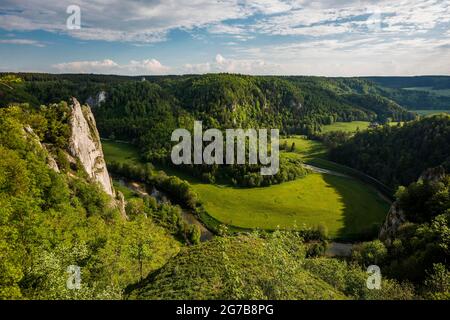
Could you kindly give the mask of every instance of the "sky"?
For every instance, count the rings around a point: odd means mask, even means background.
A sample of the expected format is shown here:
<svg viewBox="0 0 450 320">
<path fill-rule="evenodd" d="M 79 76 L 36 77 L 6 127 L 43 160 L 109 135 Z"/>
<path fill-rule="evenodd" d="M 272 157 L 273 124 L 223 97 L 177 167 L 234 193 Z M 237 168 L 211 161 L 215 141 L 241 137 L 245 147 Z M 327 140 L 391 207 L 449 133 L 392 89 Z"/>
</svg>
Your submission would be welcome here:
<svg viewBox="0 0 450 320">
<path fill-rule="evenodd" d="M 309 75 L 332 76 L 407 75 L 450 75 L 450 0 L 341 0 L 337 1 L 275 0 L 28 0 L 0 0 L 0 71 L 48 72 L 55 73 L 92 73 L 134 75 L 153 75 L 225 72 L 261 75 Z"/>
</svg>

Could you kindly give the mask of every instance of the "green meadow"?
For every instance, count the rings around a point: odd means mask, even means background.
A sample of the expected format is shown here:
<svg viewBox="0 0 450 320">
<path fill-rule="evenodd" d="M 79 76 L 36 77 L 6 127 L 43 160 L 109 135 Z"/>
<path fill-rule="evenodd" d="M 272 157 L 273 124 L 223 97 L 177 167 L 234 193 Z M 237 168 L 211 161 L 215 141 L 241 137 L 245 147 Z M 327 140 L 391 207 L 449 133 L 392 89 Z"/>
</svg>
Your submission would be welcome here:
<svg viewBox="0 0 450 320">
<path fill-rule="evenodd" d="M 326 149 L 323 144 L 317 141 L 307 139 L 302 136 L 291 136 L 286 138 L 280 138 L 280 145 L 286 143 L 288 150 L 289 151 L 294 143 L 294 149 L 291 151 L 299 155 L 303 161 L 305 161 L 316 158 L 325 158 Z M 288 152 L 286 153 L 292 153 Z"/>
<path fill-rule="evenodd" d="M 189 181 L 192 187 L 197 193 L 209 215 L 220 222 L 237 228 L 274 230 L 278 227 L 285 229 L 322 226 L 327 228 L 330 237 L 336 239 L 355 239 L 372 231 L 375 225 L 379 225 L 384 220 L 390 205 L 382 198 L 374 188 L 353 178 L 337 176 L 329 174 L 311 173 L 304 177 L 297 180 L 260 188 L 237 188 L 233 186 L 202 183 L 175 169 L 163 169 L 169 174 L 178 176 Z M 289 138 L 282 139 L 280 143 L 286 141 L 289 147 L 295 142 L 295 152 L 283 152 L 283 156 L 300 157 L 304 161 L 316 164 L 321 162 L 325 156 L 325 149 L 321 143 L 297 136 Z M 103 141 L 103 148 L 107 161 L 113 160 L 120 161 L 139 161 L 137 149 L 127 144 L 108 141 Z M 337 166 L 329 169 L 340 169 Z"/>
<path fill-rule="evenodd" d="M 450 110 L 411 110 L 414 112 L 422 116 L 430 116 L 438 114 L 444 114 L 442 113 L 449 114 L 450 114 Z"/>
<path fill-rule="evenodd" d="M 332 124 L 328 125 L 324 125 L 322 128 L 322 133 L 325 133 L 333 131 L 355 132 L 358 130 L 363 131 L 361 130 L 365 130 L 369 127 L 370 123 L 371 122 L 363 121 L 354 121 L 350 122 L 336 122 Z"/>
<path fill-rule="evenodd" d="M 130 143 L 113 141 L 109 140 L 102 140 L 102 146 L 106 161 L 109 162 L 115 161 L 116 162 L 135 164 L 141 162 L 138 148 L 131 144 Z"/>
<path fill-rule="evenodd" d="M 301 228 L 305 225 L 311 227 L 322 225 L 328 229 L 331 238 L 357 238 L 361 233 L 370 231 L 374 224 L 378 224 L 383 221 L 388 209 L 388 204 L 378 196 L 375 190 L 351 178 L 341 177 L 325 174 L 314 173 L 297 180 L 269 187 L 244 189 L 215 185 L 194 183 L 193 187 L 200 196 L 205 208 L 210 215 L 223 223 L 242 228 L 254 228 L 274 230 L 278 227 L 286 229 Z"/>
</svg>

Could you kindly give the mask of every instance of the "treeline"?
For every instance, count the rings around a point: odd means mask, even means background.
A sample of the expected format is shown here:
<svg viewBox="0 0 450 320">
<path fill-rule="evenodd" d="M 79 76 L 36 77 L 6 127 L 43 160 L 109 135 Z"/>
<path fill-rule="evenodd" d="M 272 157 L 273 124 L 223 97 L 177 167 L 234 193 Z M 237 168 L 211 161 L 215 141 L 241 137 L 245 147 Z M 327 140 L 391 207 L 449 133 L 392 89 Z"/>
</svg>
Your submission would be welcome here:
<svg viewBox="0 0 450 320">
<path fill-rule="evenodd" d="M 308 171 L 303 167 L 303 163 L 300 159 L 294 158 L 290 158 L 281 154 L 279 160 L 279 169 L 277 173 L 273 175 L 261 175 L 260 172 L 263 165 L 259 164 L 221 165 L 214 164 L 210 165 L 205 164 L 199 165 L 173 165 L 169 157 L 165 156 L 161 158 L 153 157 L 147 157 L 148 161 L 181 170 L 206 183 L 223 183 L 238 187 L 251 188 L 268 186 L 294 180 L 307 175 Z"/>
<path fill-rule="evenodd" d="M 402 126 L 385 126 L 375 129 L 356 133 L 354 137 L 340 145 L 330 151 L 330 159 L 356 169 L 376 178 L 389 186 L 407 185 L 416 180 L 425 169 L 443 164 L 448 167 L 450 162 L 450 117 L 444 115 L 431 117 L 406 123 Z"/>
</svg>

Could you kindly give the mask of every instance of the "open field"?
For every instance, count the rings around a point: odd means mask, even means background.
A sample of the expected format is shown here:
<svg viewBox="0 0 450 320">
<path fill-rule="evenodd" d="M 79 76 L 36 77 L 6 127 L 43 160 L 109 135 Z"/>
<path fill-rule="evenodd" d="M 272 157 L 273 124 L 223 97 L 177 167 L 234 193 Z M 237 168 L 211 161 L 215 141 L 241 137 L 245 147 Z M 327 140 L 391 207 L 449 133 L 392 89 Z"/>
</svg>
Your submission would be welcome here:
<svg viewBox="0 0 450 320">
<path fill-rule="evenodd" d="M 409 88 L 404 88 L 402 89 L 406 90 L 423 91 L 432 93 L 438 95 L 443 96 L 450 97 L 450 89 L 434 89 L 431 87 L 411 87 Z"/>
<path fill-rule="evenodd" d="M 301 156 L 301 160 L 305 161 L 305 162 L 311 159 L 317 158 L 321 158 L 325 157 L 326 149 L 323 144 L 317 141 L 307 139 L 301 136 L 292 136 L 288 138 L 280 138 L 280 147 L 285 141 L 289 152 L 293 143 L 295 144 L 293 152 Z"/>
<path fill-rule="evenodd" d="M 108 162 L 114 161 L 123 163 L 127 162 L 132 164 L 140 162 L 139 150 L 134 145 L 127 143 L 108 140 L 102 140 L 102 144 L 103 150 L 105 156 L 105 160 Z"/>
<path fill-rule="evenodd" d="M 415 112 L 420 115 L 425 116 L 429 116 L 439 114 L 445 113 L 450 114 L 450 110 L 413 110 L 411 111 Z"/>
<path fill-rule="evenodd" d="M 263 188 L 242 189 L 215 185 L 194 183 L 193 187 L 200 196 L 208 213 L 216 219 L 224 223 L 234 226 L 244 228 L 274 229 L 278 227 L 283 228 L 301 228 L 304 224 L 311 227 L 322 225 L 327 227 L 330 237 L 347 239 L 356 238 L 363 232 L 369 231 L 374 224 L 379 224 L 383 221 L 388 210 L 388 204 L 378 196 L 375 190 L 351 178 L 340 177 L 324 174 L 310 174 L 303 178 L 281 184 Z"/>
<path fill-rule="evenodd" d="M 322 128 L 322 133 L 326 133 L 332 131 L 333 131 L 356 132 L 359 128 L 360 131 L 365 130 L 369 127 L 370 123 L 371 122 L 363 121 L 354 121 L 350 122 L 336 122 L 332 124 L 328 125 L 324 125 Z"/>
<path fill-rule="evenodd" d="M 336 176 L 328 174 L 312 173 L 303 178 L 277 185 L 261 188 L 236 188 L 229 186 L 202 183 L 175 169 L 163 169 L 169 174 L 178 176 L 189 181 L 193 188 L 197 192 L 209 215 L 219 221 L 235 227 L 249 229 L 257 228 L 261 229 L 272 230 L 278 227 L 288 229 L 296 227 L 301 229 L 304 225 L 312 227 L 323 225 L 328 229 L 331 238 L 340 239 L 355 239 L 373 229 L 373 225 L 382 223 L 389 208 L 389 204 L 380 196 L 376 190 L 368 185 L 353 178 Z M 282 155 L 300 157 L 305 161 L 318 161 L 318 165 L 326 152 L 321 142 L 309 140 L 297 136 L 286 139 L 289 147 L 295 141 L 295 153 L 287 152 Z M 114 159 L 118 161 L 138 161 L 139 157 L 136 149 L 129 145 L 104 140 L 104 150 L 107 161 Z M 337 171 L 340 167 L 331 167 Z"/>
</svg>

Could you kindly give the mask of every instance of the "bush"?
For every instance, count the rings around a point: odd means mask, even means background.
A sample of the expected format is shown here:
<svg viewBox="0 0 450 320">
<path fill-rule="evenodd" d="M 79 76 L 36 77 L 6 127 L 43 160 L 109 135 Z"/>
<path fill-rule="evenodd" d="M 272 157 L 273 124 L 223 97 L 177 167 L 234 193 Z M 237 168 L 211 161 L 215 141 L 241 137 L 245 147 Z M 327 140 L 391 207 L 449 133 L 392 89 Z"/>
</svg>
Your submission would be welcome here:
<svg viewBox="0 0 450 320">
<path fill-rule="evenodd" d="M 376 265 L 380 264 L 386 259 L 387 255 L 387 249 L 383 243 L 379 240 L 374 240 L 374 241 L 362 243 L 353 247 L 352 255 L 352 259 L 358 263 L 363 266 L 367 266 L 375 264 Z"/>
</svg>

